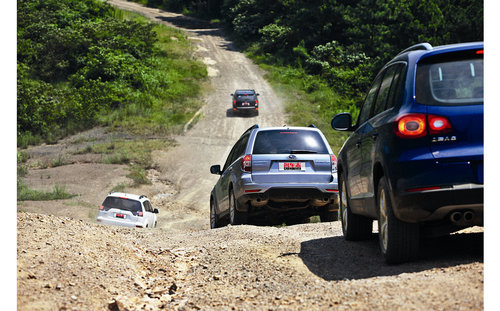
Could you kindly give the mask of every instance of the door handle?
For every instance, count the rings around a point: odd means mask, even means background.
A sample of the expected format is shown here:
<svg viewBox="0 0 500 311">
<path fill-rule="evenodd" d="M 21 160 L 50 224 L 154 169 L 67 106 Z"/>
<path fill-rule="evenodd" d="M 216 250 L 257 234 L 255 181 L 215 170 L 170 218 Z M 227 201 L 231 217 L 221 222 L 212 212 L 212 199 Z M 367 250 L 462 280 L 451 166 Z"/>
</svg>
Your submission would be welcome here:
<svg viewBox="0 0 500 311">
<path fill-rule="evenodd" d="M 372 138 L 375 142 L 378 137 L 380 135 L 378 133 L 374 133 L 372 136 Z"/>
<path fill-rule="evenodd" d="M 360 148 L 361 144 L 361 140 L 358 140 L 356 143 L 356 147 L 359 148 Z"/>
</svg>

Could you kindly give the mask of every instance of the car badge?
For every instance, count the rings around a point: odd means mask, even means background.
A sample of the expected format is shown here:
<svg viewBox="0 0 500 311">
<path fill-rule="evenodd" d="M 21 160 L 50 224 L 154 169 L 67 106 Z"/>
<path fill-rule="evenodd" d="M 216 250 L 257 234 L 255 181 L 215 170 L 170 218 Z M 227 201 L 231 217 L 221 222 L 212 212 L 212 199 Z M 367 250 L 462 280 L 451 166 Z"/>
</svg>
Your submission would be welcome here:
<svg viewBox="0 0 500 311">
<path fill-rule="evenodd" d="M 292 154 L 287 157 L 290 159 L 296 159 L 296 156 Z"/>
</svg>

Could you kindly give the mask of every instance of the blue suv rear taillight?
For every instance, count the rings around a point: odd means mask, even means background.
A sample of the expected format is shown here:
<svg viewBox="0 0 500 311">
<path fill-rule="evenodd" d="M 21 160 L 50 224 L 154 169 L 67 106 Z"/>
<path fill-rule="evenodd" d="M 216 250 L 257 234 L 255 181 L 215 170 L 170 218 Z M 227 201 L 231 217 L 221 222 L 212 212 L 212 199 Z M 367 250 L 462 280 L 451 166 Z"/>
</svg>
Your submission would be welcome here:
<svg viewBox="0 0 500 311">
<path fill-rule="evenodd" d="M 413 114 L 405 114 L 397 118 L 394 123 L 394 133 L 401 138 L 418 138 L 426 136 L 428 134 L 443 134 L 451 132 L 452 128 L 451 124 L 447 118 L 443 116 L 420 114 L 415 113 Z"/>
</svg>

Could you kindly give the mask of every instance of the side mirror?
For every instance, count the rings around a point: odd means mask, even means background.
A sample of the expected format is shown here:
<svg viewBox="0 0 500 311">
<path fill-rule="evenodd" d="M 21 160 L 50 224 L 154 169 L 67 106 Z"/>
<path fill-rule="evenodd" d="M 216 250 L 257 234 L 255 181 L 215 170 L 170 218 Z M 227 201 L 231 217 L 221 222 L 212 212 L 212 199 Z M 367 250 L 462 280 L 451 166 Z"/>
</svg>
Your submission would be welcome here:
<svg viewBox="0 0 500 311">
<path fill-rule="evenodd" d="M 260 94 L 258 93 L 256 93 L 256 96 L 260 96 Z"/>
<path fill-rule="evenodd" d="M 210 167 L 210 171 L 212 175 L 213 174 L 221 175 L 221 169 L 220 165 L 214 165 Z"/>
<path fill-rule="evenodd" d="M 333 118 L 331 122 L 331 126 L 334 130 L 343 131 L 351 131 L 353 130 L 352 121 L 352 117 L 350 113 L 340 113 L 333 117 Z"/>
<path fill-rule="evenodd" d="M 231 92 L 230 96 L 234 96 L 233 92 L 232 94 Z"/>
<path fill-rule="evenodd" d="M 154 208 L 153 213 L 158 214 L 159 212 L 160 211 L 156 208 Z"/>
</svg>

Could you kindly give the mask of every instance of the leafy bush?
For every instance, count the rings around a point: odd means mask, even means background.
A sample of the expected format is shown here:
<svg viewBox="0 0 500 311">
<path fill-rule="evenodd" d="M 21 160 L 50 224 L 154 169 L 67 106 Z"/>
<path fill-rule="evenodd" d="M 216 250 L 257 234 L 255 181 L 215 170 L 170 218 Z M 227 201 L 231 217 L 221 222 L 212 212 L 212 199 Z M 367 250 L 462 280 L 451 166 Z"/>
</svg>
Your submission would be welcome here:
<svg viewBox="0 0 500 311">
<path fill-rule="evenodd" d="M 185 35 L 162 26 L 149 23 L 145 18 L 123 13 L 115 14 L 115 10 L 105 2 L 93 0 L 19 0 L 18 8 L 18 146 L 22 147 L 42 141 L 54 142 L 61 137 L 100 124 L 141 133 L 176 131 L 187 121 L 202 104 L 196 99 L 200 88 L 199 84 L 206 76 L 206 66 L 190 58 L 191 48 Z M 178 118 L 179 114 L 187 114 L 187 118 Z"/>
</svg>

